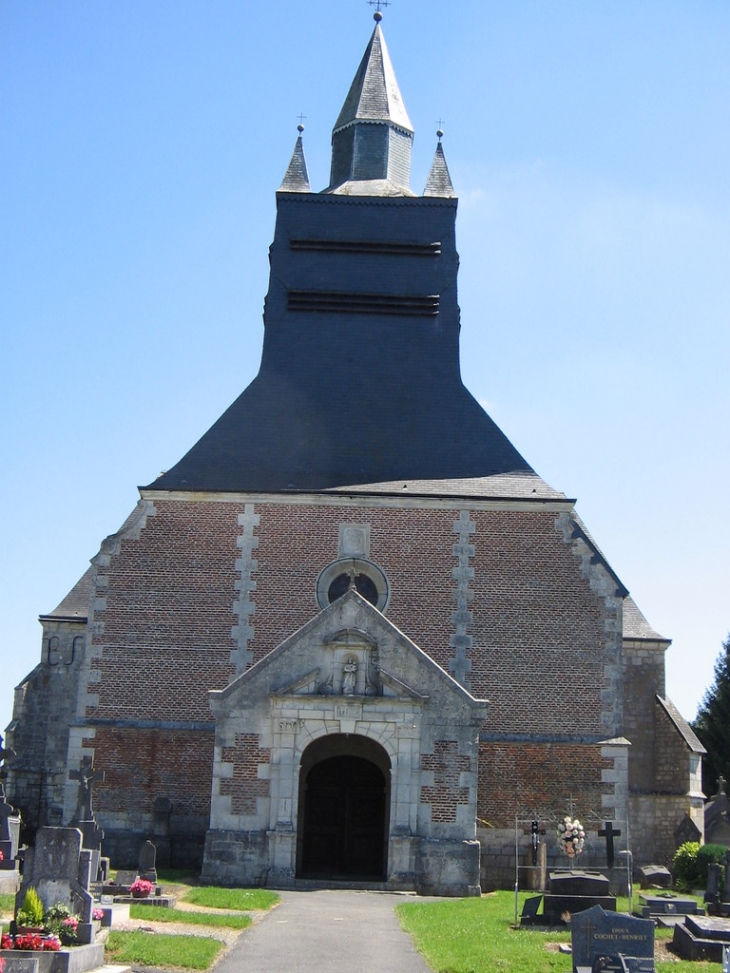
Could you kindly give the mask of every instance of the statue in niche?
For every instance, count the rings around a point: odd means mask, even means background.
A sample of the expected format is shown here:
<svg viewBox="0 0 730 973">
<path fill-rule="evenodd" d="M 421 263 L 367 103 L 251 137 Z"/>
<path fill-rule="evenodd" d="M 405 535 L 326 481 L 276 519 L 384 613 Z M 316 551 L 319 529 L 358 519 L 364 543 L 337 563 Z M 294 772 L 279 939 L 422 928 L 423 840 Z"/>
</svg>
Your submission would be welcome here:
<svg viewBox="0 0 730 973">
<path fill-rule="evenodd" d="M 354 657 L 347 658 L 343 667 L 343 673 L 342 696 L 351 696 L 355 694 L 356 680 L 358 666 L 357 661 Z"/>
</svg>

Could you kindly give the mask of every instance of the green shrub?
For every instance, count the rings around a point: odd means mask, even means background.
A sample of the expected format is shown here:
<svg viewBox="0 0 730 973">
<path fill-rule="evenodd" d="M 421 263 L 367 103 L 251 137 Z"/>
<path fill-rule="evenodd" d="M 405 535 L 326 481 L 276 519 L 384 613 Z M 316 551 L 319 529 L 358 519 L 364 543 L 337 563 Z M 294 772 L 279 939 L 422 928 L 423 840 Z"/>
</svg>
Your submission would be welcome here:
<svg viewBox="0 0 730 973">
<path fill-rule="evenodd" d="M 707 878 L 708 866 L 713 860 L 719 863 L 724 863 L 725 857 L 728 850 L 725 846 L 710 844 L 706 844 L 701 846 L 697 854 L 697 864 L 700 883 L 697 887 L 702 888 L 706 886 Z M 719 892 L 722 892 L 723 886 L 724 868 L 720 874 Z"/>
<path fill-rule="evenodd" d="M 708 865 L 714 860 L 718 862 L 723 862 L 728 849 L 723 846 L 711 844 L 701 845 L 697 842 L 685 842 L 676 852 L 673 859 L 672 870 L 676 887 L 682 891 L 704 888 L 707 882 Z M 721 873 L 719 890 L 722 891 L 723 883 Z"/>
<path fill-rule="evenodd" d="M 43 925 L 44 909 L 43 903 L 35 888 L 31 887 L 27 890 L 24 898 L 22 907 L 18 911 L 16 919 L 19 925 L 31 927 L 39 927 Z"/>
</svg>

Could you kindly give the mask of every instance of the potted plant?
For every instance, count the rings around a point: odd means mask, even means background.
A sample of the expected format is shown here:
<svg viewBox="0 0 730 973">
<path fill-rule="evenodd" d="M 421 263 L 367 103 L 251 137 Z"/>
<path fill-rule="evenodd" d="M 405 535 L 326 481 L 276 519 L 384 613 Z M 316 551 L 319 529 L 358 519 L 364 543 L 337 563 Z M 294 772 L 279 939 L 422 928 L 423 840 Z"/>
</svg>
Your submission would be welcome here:
<svg viewBox="0 0 730 973">
<path fill-rule="evenodd" d="M 154 883 L 144 879 L 138 878 L 131 884 L 130 889 L 131 895 L 136 898 L 147 898 L 154 890 Z"/>
<path fill-rule="evenodd" d="M 23 933 L 36 934 L 44 931 L 44 907 L 39 895 L 35 888 L 31 887 L 26 891 L 21 908 L 17 911 L 16 918 L 16 922 L 19 933 Z"/>
</svg>

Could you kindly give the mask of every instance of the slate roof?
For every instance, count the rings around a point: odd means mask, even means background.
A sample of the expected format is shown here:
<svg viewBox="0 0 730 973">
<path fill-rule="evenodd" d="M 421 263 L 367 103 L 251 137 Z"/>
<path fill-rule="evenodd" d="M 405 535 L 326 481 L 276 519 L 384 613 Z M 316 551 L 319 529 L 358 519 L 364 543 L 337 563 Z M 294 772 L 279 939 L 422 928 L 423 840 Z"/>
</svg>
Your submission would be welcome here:
<svg viewBox="0 0 730 973">
<path fill-rule="evenodd" d="M 40 616 L 41 620 L 70 621 L 83 621 L 88 619 L 93 569 L 89 567 L 84 574 L 55 609 L 50 613 Z"/>
<path fill-rule="evenodd" d="M 437 145 L 435 155 L 423 195 L 429 197 L 456 197 L 446 161 L 441 140 Z"/>
<path fill-rule="evenodd" d="M 390 484 L 412 483 L 420 494 L 488 497 L 559 498 L 539 477 L 460 381 L 458 354 L 460 315 L 457 298 L 456 201 L 441 146 L 437 148 L 427 197 L 415 197 L 407 187 L 412 130 L 382 33 L 377 23 L 333 131 L 333 179 L 329 195 L 304 191 L 306 168 L 299 140 L 277 201 L 277 223 L 271 251 L 271 276 L 264 309 L 265 337 L 260 373 L 190 451 L 147 489 L 199 492 L 315 492 L 356 487 L 372 492 L 391 492 Z"/>
<path fill-rule="evenodd" d="M 345 485 L 332 488 L 325 492 L 421 497 L 433 496 L 484 499 L 520 499 L 537 502 L 562 501 L 572 505 L 574 501 L 561 492 L 554 489 L 534 472 L 510 474 L 496 474 L 492 476 L 455 479 L 444 478 L 440 479 L 399 481 Z"/>
<path fill-rule="evenodd" d="M 692 752 L 702 754 L 707 752 L 690 726 L 673 703 L 669 698 L 663 698 L 657 695 L 656 699 L 683 738 L 688 747 Z"/>
<path fill-rule="evenodd" d="M 383 34 L 377 23 L 334 127 L 334 133 L 357 121 L 380 121 L 390 123 L 412 134 L 413 130 L 398 84 Z"/>
<path fill-rule="evenodd" d="M 303 147 L 302 136 L 300 134 L 296 142 L 293 154 L 281 185 L 278 192 L 310 192 L 311 190 Z"/>
<path fill-rule="evenodd" d="M 624 598 L 623 607 L 623 638 L 637 641 L 656 641 L 670 644 L 671 641 L 654 630 L 638 607 L 631 596 Z"/>
</svg>

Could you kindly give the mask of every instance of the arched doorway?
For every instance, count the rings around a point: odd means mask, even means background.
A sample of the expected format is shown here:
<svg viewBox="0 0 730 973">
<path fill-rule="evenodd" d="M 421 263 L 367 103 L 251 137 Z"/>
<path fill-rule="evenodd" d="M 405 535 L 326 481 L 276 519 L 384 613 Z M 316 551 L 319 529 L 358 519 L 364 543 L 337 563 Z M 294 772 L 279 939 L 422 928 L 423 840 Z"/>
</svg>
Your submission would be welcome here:
<svg viewBox="0 0 730 973">
<path fill-rule="evenodd" d="M 365 738 L 338 734 L 322 738 L 309 746 L 301 758 L 297 874 L 303 878 L 379 881 L 385 878 L 387 866 L 388 815 L 390 791 L 390 760 L 381 746 Z"/>
</svg>

